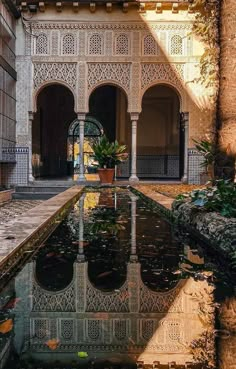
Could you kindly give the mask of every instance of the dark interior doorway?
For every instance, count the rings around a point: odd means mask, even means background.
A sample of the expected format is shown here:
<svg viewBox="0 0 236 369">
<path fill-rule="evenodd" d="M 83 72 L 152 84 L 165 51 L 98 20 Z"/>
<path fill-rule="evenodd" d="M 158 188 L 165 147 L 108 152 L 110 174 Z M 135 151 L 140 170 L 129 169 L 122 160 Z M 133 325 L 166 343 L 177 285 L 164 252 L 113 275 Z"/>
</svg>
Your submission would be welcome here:
<svg viewBox="0 0 236 369">
<path fill-rule="evenodd" d="M 140 115 L 138 123 L 137 144 L 137 174 L 139 178 L 180 178 L 180 156 L 181 149 L 180 138 L 180 101 L 177 93 L 172 87 L 165 85 L 155 85 L 147 90 L 143 96 L 142 105 L 142 111 Z"/>
<path fill-rule="evenodd" d="M 70 124 L 76 117 L 74 110 L 74 98 L 72 92 L 67 88 L 58 84 L 46 86 L 39 94 L 37 101 L 37 112 L 36 112 L 32 127 L 32 164 L 33 174 L 34 178 L 45 177 L 53 178 L 58 177 L 65 177 L 68 175 L 67 150 L 67 143 L 68 129 Z"/>
<path fill-rule="evenodd" d="M 116 86 L 112 85 L 103 85 L 105 86 L 100 86 L 95 89 L 90 96 L 89 103 L 89 114 L 100 122 L 103 128 L 104 133 L 108 138 L 111 141 L 117 140 L 120 144 L 123 144 L 127 146 L 127 152 L 130 152 L 131 144 L 131 126 L 129 113 L 127 112 L 128 108 L 127 96 L 124 91 L 120 88 Z M 130 165 L 129 160 L 123 164 L 119 166 L 117 173 L 117 177 L 128 178 L 130 173 Z"/>
</svg>

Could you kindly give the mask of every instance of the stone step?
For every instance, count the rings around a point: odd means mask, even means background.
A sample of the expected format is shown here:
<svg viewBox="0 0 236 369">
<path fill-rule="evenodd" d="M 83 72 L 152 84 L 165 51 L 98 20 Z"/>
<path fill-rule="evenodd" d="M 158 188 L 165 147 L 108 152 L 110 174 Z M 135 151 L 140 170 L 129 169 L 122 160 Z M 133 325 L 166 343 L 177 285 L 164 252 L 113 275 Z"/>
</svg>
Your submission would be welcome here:
<svg viewBox="0 0 236 369">
<path fill-rule="evenodd" d="M 62 192 L 66 190 L 72 186 L 18 186 L 15 188 L 15 192 L 18 193 L 22 193 L 20 192 L 27 193 L 36 193 L 47 192 L 58 193 Z"/>
<path fill-rule="evenodd" d="M 52 198 L 52 197 L 57 195 L 59 193 L 53 192 L 14 192 L 12 198 L 15 200 L 46 200 Z"/>
</svg>

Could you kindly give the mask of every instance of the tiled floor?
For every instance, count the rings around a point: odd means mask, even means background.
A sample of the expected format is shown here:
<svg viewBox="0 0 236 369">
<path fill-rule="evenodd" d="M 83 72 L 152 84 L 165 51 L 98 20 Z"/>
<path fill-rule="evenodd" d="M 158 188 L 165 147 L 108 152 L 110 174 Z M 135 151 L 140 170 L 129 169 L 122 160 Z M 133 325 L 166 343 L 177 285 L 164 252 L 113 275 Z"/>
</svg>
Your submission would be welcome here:
<svg viewBox="0 0 236 369">
<path fill-rule="evenodd" d="M 13 201 L 0 205 L 0 225 L 8 223 L 13 221 L 18 217 L 23 214 L 32 208 L 42 203 L 42 200 L 13 200 Z"/>
</svg>

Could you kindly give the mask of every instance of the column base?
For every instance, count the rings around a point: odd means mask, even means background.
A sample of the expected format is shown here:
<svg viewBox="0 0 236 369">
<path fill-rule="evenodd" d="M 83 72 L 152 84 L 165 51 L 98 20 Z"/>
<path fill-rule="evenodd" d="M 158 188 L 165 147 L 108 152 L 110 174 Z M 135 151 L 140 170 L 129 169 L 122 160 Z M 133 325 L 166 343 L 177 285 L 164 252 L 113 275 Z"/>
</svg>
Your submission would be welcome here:
<svg viewBox="0 0 236 369">
<path fill-rule="evenodd" d="M 80 263 L 81 263 L 85 261 L 85 255 L 79 254 L 77 256 L 77 262 Z"/>
<path fill-rule="evenodd" d="M 181 182 L 185 184 L 189 183 L 188 182 L 188 178 L 187 175 L 185 175 L 181 178 Z"/>
<path fill-rule="evenodd" d="M 79 182 L 83 182 L 87 180 L 86 179 L 84 175 L 79 175 L 78 180 Z"/>
<path fill-rule="evenodd" d="M 135 175 L 131 175 L 129 178 L 129 182 L 134 183 L 138 183 L 139 182 L 139 178 Z"/>
<path fill-rule="evenodd" d="M 30 173 L 28 181 L 30 182 L 34 182 L 35 180 L 34 176 L 31 174 Z"/>
</svg>

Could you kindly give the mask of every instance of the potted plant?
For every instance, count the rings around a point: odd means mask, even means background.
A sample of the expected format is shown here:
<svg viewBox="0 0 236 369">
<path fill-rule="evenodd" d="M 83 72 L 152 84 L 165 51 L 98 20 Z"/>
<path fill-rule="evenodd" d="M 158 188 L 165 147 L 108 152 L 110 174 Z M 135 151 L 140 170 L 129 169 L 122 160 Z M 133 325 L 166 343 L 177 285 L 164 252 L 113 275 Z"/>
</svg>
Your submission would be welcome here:
<svg viewBox="0 0 236 369">
<path fill-rule="evenodd" d="M 94 159 L 98 164 L 98 172 L 101 183 L 106 184 L 112 184 L 114 176 L 115 166 L 126 160 L 128 158 L 128 154 L 126 152 L 126 145 L 120 145 L 117 141 L 113 142 L 109 142 L 106 136 L 102 136 L 99 142 L 94 144 L 92 148 L 94 152 Z"/>
<path fill-rule="evenodd" d="M 205 169 L 203 173 L 201 173 L 201 184 L 205 184 L 208 179 L 213 180 L 214 178 L 214 167 L 216 156 L 216 145 L 212 142 L 208 140 L 199 140 L 192 139 L 195 144 L 195 146 L 199 153 L 203 155 L 203 162 L 199 165 Z"/>
</svg>

